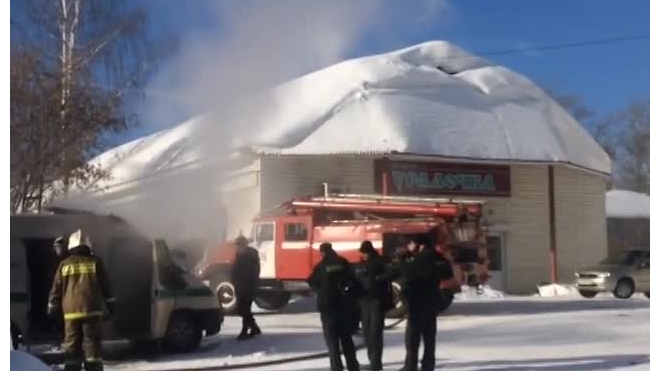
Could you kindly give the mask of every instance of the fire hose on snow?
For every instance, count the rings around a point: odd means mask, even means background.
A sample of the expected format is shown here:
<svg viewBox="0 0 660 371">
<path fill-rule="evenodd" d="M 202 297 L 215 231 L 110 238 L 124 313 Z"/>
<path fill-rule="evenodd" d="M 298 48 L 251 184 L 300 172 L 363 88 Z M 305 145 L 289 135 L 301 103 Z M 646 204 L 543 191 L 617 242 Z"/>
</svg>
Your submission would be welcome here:
<svg viewBox="0 0 660 371">
<path fill-rule="evenodd" d="M 325 351 L 324 352 L 320 352 L 270 360 L 236 364 L 233 365 L 229 364 L 210 365 L 198 367 L 150 369 L 149 371 L 219 371 L 245 369 L 272 366 L 297 362 L 321 359 L 329 356 L 329 352 Z M 391 330 L 408 318 L 404 316 L 393 323 L 385 325 L 385 330 Z M 363 341 L 355 344 L 356 351 L 366 348 L 366 344 Z M 361 336 L 361 330 L 357 334 Z"/>
</svg>

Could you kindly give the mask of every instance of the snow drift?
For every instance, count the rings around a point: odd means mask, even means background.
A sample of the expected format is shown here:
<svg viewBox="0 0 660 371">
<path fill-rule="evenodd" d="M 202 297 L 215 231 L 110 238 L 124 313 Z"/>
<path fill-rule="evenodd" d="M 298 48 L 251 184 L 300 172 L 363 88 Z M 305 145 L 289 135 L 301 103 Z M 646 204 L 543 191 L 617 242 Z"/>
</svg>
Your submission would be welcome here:
<svg viewBox="0 0 660 371">
<path fill-rule="evenodd" d="M 348 60 L 311 73 L 176 126 L 110 150 L 92 161 L 111 171 L 112 181 L 97 184 L 105 187 L 176 167 L 191 162 L 215 159 L 239 148 L 248 148 L 258 153 L 277 154 L 382 153 L 397 152 L 493 160 L 565 162 L 604 173 L 610 173 L 610 158 L 581 125 L 531 81 L 515 72 L 469 53 L 447 41 L 431 41 L 392 52 Z M 220 143 L 232 143 L 226 148 L 215 148 Z"/>
<path fill-rule="evenodd" d="M 650 196 L 646 194 L 623 190 L 612 190 L 606 193 L 606 214 L 608 218 L 650 218 Z"/>
</svg>

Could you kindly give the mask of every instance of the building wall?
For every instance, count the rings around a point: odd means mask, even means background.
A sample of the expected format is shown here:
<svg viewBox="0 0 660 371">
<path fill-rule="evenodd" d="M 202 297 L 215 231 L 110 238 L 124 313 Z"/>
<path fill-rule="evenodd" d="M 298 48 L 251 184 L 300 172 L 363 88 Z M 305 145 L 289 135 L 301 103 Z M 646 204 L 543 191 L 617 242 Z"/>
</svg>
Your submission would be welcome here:
<svg viewBox="0 0 660 371">
<path fill-rule="evenodd" d="M 607 229 L 608 255 L 613 256 L 624 250 L 642 246 L 650 246 L 650 220 L 647 218 L 607 218 Z"/>
<path fill-rule="evenodd" d="M 261 172 L 260 174 L 261 165 L 260 160 L 257 160 L 250 165 L 226 175 L 220 185 L 219 190 L 224 207 L 225 215 L 220 217 L 218 221 L 218 228 L 225 229 L 226 238 L 230 239 L 235 237 L 240 233 L 249 237 L 251 230 L 251 220 L 258 214 L 261 209 Z"/>
<path fill-rule="evenodd" d="M 263 208 L 269 208 L 275 206 L 295 196 L 301 196 L 313 194 L 322 194 L 322 182 L 327 182 L 330 189 L 339 189 L 343 192 L 360 193 L 374 193 L 373 164 L 373 158 L 353 156 L 270 156 L 262 158 L 262 173 L 263 185 L 261 193 Z"/>
<path fill-rule="evenodd" d="M 511 167 L 511 196 L 508 200 L 509 204 L 509 232 L 507 238 L 506 256 L 507 268 L 507 291 L 516 294 L 526 294 L 534 291 L 538 283 L 550 281 L 549 253 L 550 243 L 549 216 L 549 203 L 547 181 L 548 171 L 546 166 L 522 165 L 517 165 Z"/>
<path fill-rule="evenodd" d="M 556 166 L 555 177 L 557 244 L 558 278 L 560 282 L 570 282 L 574 280 L 574 273 L 585 266 L 592 265 L 603 259 L 607 254 L 607 240 L 605 206 L 606 180 L 601 176 L 570 168 Z"/>
</svg>

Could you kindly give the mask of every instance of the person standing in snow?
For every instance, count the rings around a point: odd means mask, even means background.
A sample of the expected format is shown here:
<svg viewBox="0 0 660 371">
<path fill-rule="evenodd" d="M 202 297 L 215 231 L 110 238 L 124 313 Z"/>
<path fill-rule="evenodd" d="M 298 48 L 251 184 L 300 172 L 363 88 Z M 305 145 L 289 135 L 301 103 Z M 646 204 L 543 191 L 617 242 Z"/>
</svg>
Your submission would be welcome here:
<svg viewBox="0 0 660 371">
<path fill-rule="evenodd" d="M 421 341 L 425 344 L 421 363 L 422 371 L 430 371 L 435 369 L 435 348 L 437 329 L 437 312 L 441 300 L 440 281 L 450 278 L 453 274 L 447 261 L 435 248 L 426 235 L 419 239 L 417 246 L 419 252 L 408 255 L 402 263 L 401 275 L 404 288 L 403 295 L 407 303 L 409 313 L 405 335 L 406 355 L 403 370 L 408 371 L 418 371 L 418 354 Z"/>
<path fill-rule="evenodd" d="M 231 281 L 234 286 L 237 303 L 237 312 L 242 318 L 242 329 L 236 340 L 245 340 L 254 336 L 260 335 L 261 331 L 251 311 L 252 303 L 256 296 L 259 284 L 260 268 L 260 262 L 257 250 L 249 245 L 247 239 L 242 235 L 236 238 L 235 243 L 237 247 L 236 251 L 235 260 L 231 270 Z"/>
<path fill-rule="evenodd" d="M 310 287 L 316 292 L 317 302 L 317 308 L 320 313 L 324 337 L 328 348 L 331 371 L 342 371 L 344 367 L 341 358 L 341 352 L 343 352 L 348 371 L 359 371 L 360 367 L 357 360 L 355 346 L 351 336 L 352 324 L 352 310 L 355 304 L 356 286 L 356 280 L 349 263 L 345 258 L 339 256 L 332 248 L 330 243 L 325 242 L 320 245 L 321 260 L 314 268 L 307 281 Z"/>
<path fill-rule="evenodd" d="M 371 241 L 362 241 L 359 251 L 362 256 L 361 262 L 356 266 L 355 271 L 356 276 L 361 285 L 363 294 L 359 300 L 362 328 L 365 341 L 371 370 L 378 371 L 382 370 L 383 337 L 385 313 L 394 307 L 391 289 L 391 280 L 386 269 L 386 261 L 377 253 Z"/>
<path fill-rule="evenodd" d="M 64 371 L 80 371 L 83 356 L 86 371 L 103 371 L 102 348 L 102 319 L 114 313 L 114 298 L 112 294 L 107 273 L 101 260 L 92 254 L 91 243 L 88 236 L 79 229 L 70 236 L 68 244 L 68 256 L 60 262 L 50 292 L 48 306 L 48 315 L 53 316 L 63 316 L 64 322 L 64 338 L 63 347 L 66 358 Z"/>
</svg>

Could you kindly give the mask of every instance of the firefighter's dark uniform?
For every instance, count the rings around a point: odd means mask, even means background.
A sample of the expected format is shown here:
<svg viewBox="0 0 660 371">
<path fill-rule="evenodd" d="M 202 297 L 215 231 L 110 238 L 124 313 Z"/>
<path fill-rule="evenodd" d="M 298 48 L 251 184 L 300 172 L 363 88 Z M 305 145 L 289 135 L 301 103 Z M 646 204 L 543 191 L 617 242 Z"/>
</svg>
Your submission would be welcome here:
<svg viewBox="0 0 660 371">
<path fill-rule="evenodd" d="M 355 268 L 356 277 L 362 287 L 362 295 L 359 300 L 363 335 L 365 340 L 371 371 L 377 371 L 382 370 L 383 337 L 385 313 L 394 307 L 391 289 L 390 273 L 386 270 L 386 262 L 374 248 L 370 241 L 363 241 L 359 251 L 363 254 L 367 255 L 367 259 L 363 259 Z"/>
<path fill-rule="evenodd" d="M 360 367 L 356 357 L 355 345 L 351 336 L 351 312 L 355 303 L 351 292 L 342 292 L 345 288 L 352 292 L 355 282 L 355 278 L 348 261 L 334 252 L 330 244 L 325 243 L 321 245 L 322 260 L 316 265 L 307 281 L 311 288 L 316 292 L 317 300 L 317 308 L 320 314 L 324 336 L 329 354 L 331 371 L 343 371 L 343 366 L 340 353 L 343 352 L 348 371 L 358 371 Z"/>
<path fill-rule="evenodd" d="M 441 280 L 451 277 L 451 268 L 446 261 L 433 247 L 424 247 L 419 253 L 407 255 L 402 263 L 401 270 L 403 286 L 403 296 L 407 302 L 409 314 L 405 333 L 406 357 L 403 369 L 407 371 L 418 371 L 418 353 L 421 340 L 424 344 L 424 350 L 421 365 L 423 371 L 429 371 L 435 369 L 435 347 L 437 328 L 437 309 L 441 299 L 440 284 Z"/>
<path fill-rule="evenodd" d="M 102 261 L 92 254 L 89 242 L 79 230 L 69 239 L 69 252 L 67 257 L 61 261 L 55 276 L 50 294 L 48 308 L 49 314 L 54 315 L 61 313 L 64 319 L 64 334 L 63 349 L 66 357 L 65 370 L 80 370 L 83 360 L 87 371 L 99 371 L 103 370 L 102 351 L 102 322 L 104 317 L 113 312 L 114 302 L 107 274 Z"/>
<path fill-rule="evenodd" d="M 237 312 L 242 318 L 242 330 L 236 339 L 244 340 L 262 333 L 251 311 L 252 303 L 256 296 L 259 284 L 260 268 L 260 263 L 258 251 L 255 248 L 248 246 L 248 241 L 244 237 L 240 236 L 236 239 L 237 249 L 235 259 L 231 272 L 231 280 L 234 286 L 237 303 Z"/>
</svg>

